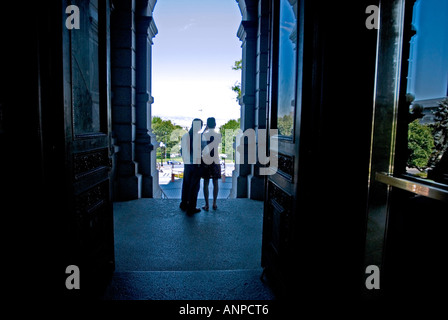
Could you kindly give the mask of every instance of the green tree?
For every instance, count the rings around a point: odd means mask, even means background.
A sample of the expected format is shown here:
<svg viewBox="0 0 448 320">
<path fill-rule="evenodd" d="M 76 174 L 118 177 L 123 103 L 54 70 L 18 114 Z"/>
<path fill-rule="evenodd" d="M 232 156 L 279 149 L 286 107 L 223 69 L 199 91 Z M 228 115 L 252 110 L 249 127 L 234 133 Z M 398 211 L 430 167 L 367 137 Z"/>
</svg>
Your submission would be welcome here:
<svg viewBox="0 0 448 320">
<path fill-rule="evenodd" d="M 242 70 L 242 59 L 241 59 L 239 60 L 238 60 L 234 62 L 234 66 L 232 66 L 232 69 L 235 70 Z"/>
<path fill-rule="evenodd" d="M 435 122 L 429 125 L 432 130 L 432 132 L 434 139 L 434 148 L 429 160 L 428 166 L 432 167 L 436 167 L 440 161 L 443 155 L 447 153 L 448 149 L 448 98 L 446 98 L 439 103 L 438 110 L 434 113 L 435 117 Z"/>
<path fill-rule="evenodd" d="M 240 118 L 236 119 L 238 120 L 232 119 L 230 120 L 223 125 L 219 128 L 221 134 L 225 133 L 224 132 L 224 130 L 228 129 L 233 130 L 240 129 Z"/>
<path fill-rule="evenodd" d="M 284 115 L 283 117 L 279 117 L 278 120 L 278 124 L 277 122 L 279 134 L 285 136 L 292 136 L 293 123 L 293 119 L 292 115 Z"/>
<path fill-rule="evenodd" d="M 409 124 L 408 131 L 408 142 L 409 156 L 407 165 L 410 167 L 417 168 L 420 172 L 427 168 L 429 160 L 433 150 L 434 146 L 434 139 L 431 130 L 429 126 L 420 124 L 418 118 Z"/>
<path fill-rule="evenodd" d="M 237 81 L 232 87 L 232 91 L 234 91 L 237 95 L 236 100 L 238 103 L 242 96 L 241 89 L 241 83 Z M 242 59 L 239 60 L 234 62 L 234 65 L 232 66 L 232 70 L 242 70 Z"/>
<path fill-rule="evenodd" d="M 159 117 L 155 116 L 152 120 L 152 128 L 153 132 L 156 136 L 157 142 L 162 142 L 166 147 L 166 153 L 168 158 L 171 152 L 171 148 L 179 143 L 182 131 L 184 132 L 183 128 L 180 126 L 172 123 L 171 120 L 163 120 Z M 157 151 L 157 157 L 160 157 L 162 150 L 159 148 Z"/>
<path fill-rule="evenodd" d="M 230 148 L 233 144 L 235 138 L 238 131 L 236 130 L 240 129 L 240 119 L 235 120 L 231 119 L 226 123 L 219 128 L 219 131 L 222 136 L 222 153 L 225 153 L 229 159 L 233 157 L 233 152 L 234 152 L 233 148 Z M 226 153 L 226 145 L 230 147 L 228 149 L 233 151 L 232 152 L 228 152 Z"/>
</svg>

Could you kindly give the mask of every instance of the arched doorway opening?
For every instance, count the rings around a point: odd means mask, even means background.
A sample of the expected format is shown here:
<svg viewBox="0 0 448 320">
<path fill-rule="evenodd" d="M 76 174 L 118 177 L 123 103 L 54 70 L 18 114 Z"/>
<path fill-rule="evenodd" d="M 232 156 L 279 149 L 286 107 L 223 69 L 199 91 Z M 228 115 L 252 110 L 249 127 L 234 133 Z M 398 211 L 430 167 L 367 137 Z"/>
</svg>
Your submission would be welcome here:
<svg viewBox="0 0 448 320">
<path fill-rule="evenodd" d="M 233 141 L 232 137 L 225 138 L 227 129 L 239 130 L 240 108 L 238 97 L 232 88 L 241 85 L 241 69 L 232 67 L 241 59 L 241 45 L 236 33 L 241 20 L 241 13 L 233 0 L 226 1 L 188 2 L 165 1 L 157 3 L 153 13 L 159 32 L 153 41 L 152 56 L 152 94 L 155 98 L 152 107 L 152 129 L 158 143 L 156 154 L 162 198 L 180 199 L 184 166 L 181 154 L 181 137 L 190 129 L 193 118 L 200 118 L 204 123 L 204 128 L 209 117 L 215 118 L 216 128 L 223 136 L 223 142 L 218 151 L 221 164 L 221 178 L 218 183 L 219 187 L 218 197 L 223 200 L 229 197 L 232 186 L 232 172 L 234 168 L 234 162 L 232 145 Z M 204 199 L 202 178 L 198 198 Z M 227 140 L 229 145 L 230 152 L 225 153 Z"/>
<path fill-rule="evenodd" d="M 152 79 L 153 67 L 153 46 L 158 30 L 153 13 L 156 6 L 156 0 L 146 1 L 136 1 L 135 6 L 115 1 L 111 17 L 112 118 L 113 144 L 116 152 L 114 159 L 116 163 L 114 175 L 114 199 L 129 200 L 148 197 L 161 198 L 162 194 L 159 184 L 159 172 L 157 168 L 157 153 L 162 143 L 166 145 L 165 141 L 158 141 L 151 124 L 153 117 L 153 107 L 160 103 L 163 109 L 163 100 L 157 103 L 158 97 L 154 98 L 153 89 L 158 84 Z M 269 1 L 260 1 L 248 0 L 241 0 L 237 2 L 242 19 L 236 33 L 240 41 L 241 55 L 229 58 L 226 73 L 234 75 L 239 73 L 231 69 L 235 61 L 241 58 L 241 73 L 239 105 L 240 130 L 244 131 L 250 129 L 257 130 L 266 128 L 266 108 L 267 90 Z M 262 200 L 264 195 L 264 178 L 260 176 L 258 164 L 251 164 L 247 161 L 234 167 L 230 197 Z M 214 106 L 220 98 L 208 97 L 214 102 L 195 106 L 191 113 L 196 113 L 202 117 L 215 116 L 219 110 Z M 196 88 L 192 87 L 178 88 L 168 93 L 174 95 L 181 90 L 193 91 L 199 96 L 206 96 L 201 88 Z M 179 32 L 185 32 L 194 27 L 194 22 L 187 19 Z M 231 87 L 236 84 L 231 80 L 224 80 L 223 86 L 227 86 L 226 90 L 232 95 Z M 172 86 L 180 86 L 176 79 L 169 78 L 169 70 L 163 70 Z M 238 116 L 238 112 L 232 117 L 224 110 L 222 120 L 229 120 Z M 178 52 L 173 51 L 172 56 L 183 57 L 182 42 Z M 199 72 L 193 68 L 187 71 L 194 74 Z M 211 52 L 212 60 L 219 54 Z M 233 110 L 238 110 L 238 105 L 234 103 Z M 189 123 L 178 122 L 183 127 Z M 209 69 L 205 62 L 202 68 Z M 190 67 L 187 60 L 185 66 Z M 203 41 L 197 36 L 197 41 Z M 177 107 L 178 101 L 173 107 Z"/>
<path fill-rule="evenodd" d="M 232 184 L 228 190 L 234 193 L 233 197 L 246 199 L 230 199 L 215 212 L 199 214 L 190 219 L 180 212 L 178 199 L 149 199 L 163 197 L 163 191 L 159 188 L 160 176 L 157 168 L 166 166 L 168 137 L 159 139 L 153 127 L 157 115 L 155 111 L 158 101 L 156 91 L 158 79 L 154 76 L 156 51 L 156 35 L 162 32 L 162 25 L 156 24 L 156 1 L 136 1 L 135 8 L 117 5 L 112 15 L 112 56 L 118 58 L 112 61 L 113 111 L 114 132 L 118 147 L 117 160 L 118 200 L 139 200 L 116 202 L 114 207 L 116 276 L 124 273 L 139 271 L 150 277 L 155 272 L 212 272 L 231 271 L 233 275 L 246 274 L 259 282 L 261 271 L 261 251 L 263 202 L 250 200 L 246 198 L 262 198 L 264 184 L 254 171 L 255 165 L 246 162 L 236 166 L 231 178 Z M 222 85 L 229 92 L 230 102 L 234 104 L 240 119 L 240 130 L 265 128 L 265 109 L 261 107 L 265 100 L 266 90 L 259 90 L 267 80 L 265 67 L 267 60 L 257 48 L 257 41 L 262 38 L 267 41 L 267 33 L 257 34 L 256 26 L 258 19 L 267 25 L 268 12 L 258 15 L 258 1 L 238 1 L 243 23 L 234 24 L 232 32 L 238 44 L 239 56 L 230 56 L 226 66 L 230 75 L 238 74 L 232 68 L 236 60 L 242 59 L 241 82 L 241 96 L 237 104 L 231 87 L 236 81 L 224 79 Z M 216 108 L 218 97 L 209 96 L 210 106 L 209 115 L 204 105 L 189 111 L 185 117 L 194 112 L 205 121 L 208 116 L 215 116 L 219 125 L 224 125 L 229 118 L 220 119 L 216 114 L 220 108 Z M 170 73 L 169 66 L 162 66 L 162 71 L 166 73 L 169 95 L 177 95 L 182 84 Z M 170 121 L 183 129 L 191 124 L 191 117 L 184 123 L 178 123 L 168 117 L 161 121 Z M 172 51 L 172 60 L 183 56 L 182 48 Z M 125 22 L 133 18 L 136 33 Z M 203 87 L 192 94 L 204 95 Z M 183 27 L 187 31 L 193 27 L 187 22 Z M 195 89 L 187 86 L 184 95 Z M 131 78 L 122 77 L 123 71 L 130 74 Z M 195 73 L 194 65 L 189 73 Z M 261 187 L 256 194 L 255 187 Z M 201 9 L 193 8 L 202 14 Z M 130 32 L 130 39 L 125 37 Z M 191 67 L 186 60 L 185 65 Z M 161 157 L 157 157 L 158 149 Z M 193 244 L 199 239 L 198 245 Z"/>
</svg>

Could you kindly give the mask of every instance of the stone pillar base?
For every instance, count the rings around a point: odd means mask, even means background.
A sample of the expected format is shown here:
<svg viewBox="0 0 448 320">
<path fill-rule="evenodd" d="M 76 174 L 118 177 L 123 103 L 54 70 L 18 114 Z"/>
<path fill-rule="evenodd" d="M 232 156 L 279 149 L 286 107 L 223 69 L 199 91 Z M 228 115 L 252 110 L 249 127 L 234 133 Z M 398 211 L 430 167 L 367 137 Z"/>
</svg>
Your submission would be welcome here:
<svg viewBox="0 0 448 320">
<path fill-rule="evenodd" d="M 141 186 L 142 176 L 139 174 L 135 174 L 137 175 L 125 177 L 121 176 L 119 179 L 119 184 L 118 189 L 119 199 L 122 200 L 132 200 L 141 198 Z"/>
<path fill-rule="evenodd" d="M 142 188 L 141 197 L 146 198 L 152 198 L 153 196 L 153 177 L 150 175 L 145 175 L 143 176 L 142 177 Z"/>
<path fill-rule="evenodd" d="M 135 142 L 135 159 L 138 164 L 138 171 L 142 178 L 141 192 L 141 196 L 145 198 L 153 198 L 153 179 L 151 169 L 151 153 L 153 149 L 153 146 L 151 142 L 151 139 L 146 130 L 140 130 L 143 132 L 137 132 L 137 138 Z"/>
<path fill-rule="evenodd" d="M 251 174 L 248 178 L 248 190 L 249 198 L 255 200 L 264 200 L 265 194 L 265 180 L 263 177 L 252 175 Z"/>
<path fill-rule="evenodd" d="M 158 145 L 155 134 L 151 133 L 150 134 L 153 147 L 153 148 L 151 152 L 151 157 L 150 162 L 151 168 L 152 184 L 153 182 L 152 191 L 153 189 L 152 196 L 154 198 L 162 198 L 162 191 L 159 184 L 159 172 L 157 169 L 156 158 L 156 154 Z"/>
<path fill-rule="evenodd" d="M 247 176 L 240 176 L 238 172 L 235 169 L 232 174 L 232 189 L 229 198 L 246 198 L 248 197 L 247 182 L 248 184 Z"/>
</svg>

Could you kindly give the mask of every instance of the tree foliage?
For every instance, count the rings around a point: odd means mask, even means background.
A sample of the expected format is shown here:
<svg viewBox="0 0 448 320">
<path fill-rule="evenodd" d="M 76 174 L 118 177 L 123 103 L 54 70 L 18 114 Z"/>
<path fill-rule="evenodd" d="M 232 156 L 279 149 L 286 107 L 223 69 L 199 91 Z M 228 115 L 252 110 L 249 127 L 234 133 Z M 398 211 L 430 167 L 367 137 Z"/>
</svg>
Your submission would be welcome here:
<svg viewBox="0 0 448 320">
<path fill-rule="evenodd" d="M 163 120 L 159 117 L 155 116 L 152 120 L 152 128 L 153 132 L 156 136 L 157 142 L 162 142 L 166 147 L 166 151 L 168 156 L 174 147 L 173 152 L 176 152 L 176 147 L 180 142 L 181 137 L 186 131 L 180 126 L 172 123 L 171 120 Z M 158 153 L 160 153 L 160 149 L 158 149 Z"/>
<path fill-rule="evenodd" d="M 239 118 L 236 120 L 232 119 L 230 120 L 219 128 L 221 134 L 225 134 L 224 133 L 226 129 L 232 130 L 236 130 L 240 128 L 240 118 Z"/>
<path fill-rule="evenodd" d="M 448 147 L 448 98 L 446 98 L 440 102 L 438 110 L 434 113 L 435 117 L 435 123 L 430 125 L 434 139 L 434 149 L 430 157 L 428 164 L 429 167 L 435 167 L 441 159 L 443 155 L 447 153 Z"/>
<path fill-rule="evenodd" d="M 235 61 L 234 66 L 232 66 L 232 69 L 235 70 L 242 70 L 242 59 Z"/>
<path fill-rule="evenodd" d="M 284 115 L 283 117 L 279 117 L 278 119 L 278 123 L 277 123 L 279 134 L 285 136 L 292 136 L 293 124 L 293 119 L 292 115 Z"/>
<path fill-rule="evenodd" d="M 241 87 L 241 83 L 237 81 L 232 87 L 232 91 L 234 91 L 237 95 L 236 100 L 238 103 L 242 96 Z M 242 59 L 239 60 L 234 62 L 234 66 L 232 66 L 232 70 L 242 70 Z"/>
<path fill-rule="evenodd" d="M 233 144 L 235 137 L 237 133 L 240 128 L 240 118 L 237 120 L 231 119 L 226 123 L 219 128 L 219 131 L 222 136 L 222 152 L 227 154 L 227 157 L 230 158 L 233 156 L 233 148 L 230 148 Z M 232 153 L 229 152 L 226 153 L 226 147 L 227 145 L 229 148 L 227 149 L 232 150 Z"/>
<path fill-rule="evenodd" d="M 418 118 L 409 124 L 408 131 L 408 148 L 409 150 L 408 167 L 415 168 L 421 171 L 428 167 L 428 162 L 432 153 L 434 146 L 434 138 L 432 134 L 431 129 L 428 125 L 424 125 L 420 124 Z"/>
<path fill-rule="evenodd" d="M 423 108 L 420 106 L 415 106 L 410 114 L 410 120 L 413 121 L 409 123 L 408 132 L 408 142 L 409 156 L 407 166 L 416 168 L 421 171 L 430 168 L 437 169 L 437 171 L 444 171 L 438 166 L 442 166 L 441 161 L 443 156 L 447 157 L 448 149 L 448 97 L 439 102 L 438 110 L 434 112 L 435 122 L 427 125 L 420 124 L 418 118 L 421 118 L 423 114 L 422 112 Z"/>
</svg>

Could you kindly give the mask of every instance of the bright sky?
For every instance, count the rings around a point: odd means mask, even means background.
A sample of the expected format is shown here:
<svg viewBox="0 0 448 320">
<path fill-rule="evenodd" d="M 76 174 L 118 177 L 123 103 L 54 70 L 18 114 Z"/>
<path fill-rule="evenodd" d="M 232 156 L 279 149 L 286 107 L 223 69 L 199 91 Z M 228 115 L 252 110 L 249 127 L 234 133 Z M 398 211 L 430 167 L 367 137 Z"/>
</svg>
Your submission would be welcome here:
<svg viewBox="0 0 448 320">
<path fill-rule="evenodd" d="M 242 18 L 236 0 L 157 0 L 153 15 L 159 33 L 153 39 L 154 44 L 152 48 L 152 94 L 154 101 L 152 108 L 152 115 L 172 120 L 175 124 L 186 125 L 177 117 L 199 117 L 205 121 L 208 116 L 216 117 L 218 127 L 231 119 L 236 119 L 240 117 L 240 107 L 235 99 L 237 95 L 230 89 L 234 84 L 241 81 L 241 73 L 231 69 L 235 61 L 241 59 L 241 43 L 236 34 Z"/>
<path fill-rule="evenodd" d="M 412 47 L 415 66 L 415 74 L 410 74 L 413 79 L 414 88 L 409 88 L 417 100 L 431 99 L 444 97 L 447 93 L 448 89 L 448 24 L 447 20 L 448 8 L 448 1 L 434 0 L 427 0 L 417 3 L 418 11 L 414 12 L 416 16 L 415 22 L 417 30 L 416 41 Z"/>
</svg>

